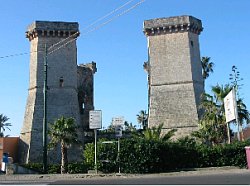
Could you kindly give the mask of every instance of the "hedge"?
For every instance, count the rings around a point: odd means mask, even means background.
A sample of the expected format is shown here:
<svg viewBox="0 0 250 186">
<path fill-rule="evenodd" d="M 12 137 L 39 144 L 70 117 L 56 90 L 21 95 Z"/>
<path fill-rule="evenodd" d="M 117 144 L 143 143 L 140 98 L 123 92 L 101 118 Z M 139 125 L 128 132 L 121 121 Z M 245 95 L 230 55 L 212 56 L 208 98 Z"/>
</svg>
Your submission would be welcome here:
<svg viewBox="0 0 250 186">
<path fill-rule="evenodd" d="M 246 159 L 245 146 L 249 145 L 249 142 L 238 142 L 231 144 L 220 145 L 212 147 L 197 144 L 189 141 L 183 142 L 173 142 L 151 141 L 143 139 L 136 139 L 125 139 L 121 140 L 120 161 L 121 171 L 124 173 L 147 173 L 168 172 L 173 170 L 193 168 L 210 167 L 233 166 L 237 166 L 243 168 L 247 165 Z M 105 163 L 101 161 L 98 161 L 98 170 L 105 172 L 118 172 L 117 151 L 117 143 L 109 144 L 99 144 L 98 146 L 98 160 L 109 160 L 111 163 Z M 84 157 L 94 157 L 93 144 L 88 144 L 84 152 Z M 85 159 L 85 164 L 93 165 L 89 167 L 94 167 L 94 162 Z"/>
<path fill-rule="evenodd" d="M 219 145 L 212 147 L 195 143 L 193 140 L 187 139 L 181 141 L 173 142 L 151 141 L 140 138 L 133 138 L 129 139 L 120 139 L 120 165 L 122 173 L 152 173 L 167 172 L 175 170 L 199 168 L 204 167 L 236 166 L 242 168 L 246 168 L 247 164 L 246 159 L 246 155 L 244 147 L 250 145 L 250 142 L 236 142 L 231 144 Z M 117 158 L 117 142 L 109 143 L 102 143 L 104 139 L 99 141 L 97 152 L 97 165 L 98 170 L 107 173 L 119 172 L 118 171 L 119 162 Z M 69 163 L 68 168 L 70 173 L 87 173 L 87 171 L 94 168 L 94 143 L 90 143 L 85 145 L 84 156 L 84 160 L 81 162 Z M 48 165 L 48 173 L 60 173 L 60 165 Z M 27 164 L 26 167 L 42 172 L 42 164 Z"/>
</svg>

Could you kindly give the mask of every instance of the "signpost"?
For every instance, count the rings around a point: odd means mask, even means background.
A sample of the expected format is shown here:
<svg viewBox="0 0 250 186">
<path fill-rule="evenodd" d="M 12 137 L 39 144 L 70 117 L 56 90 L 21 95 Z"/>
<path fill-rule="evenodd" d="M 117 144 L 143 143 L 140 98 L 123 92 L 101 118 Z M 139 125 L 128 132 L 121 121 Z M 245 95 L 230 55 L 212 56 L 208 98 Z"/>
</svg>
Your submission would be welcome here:
<svg viewBox="0 0 250 186">
<path fill-rule="evenodd" d="M 89 128 L 92 129 L 101 129 L 102 127 L 102 111 L 100 110 L 91 110 L 89 113 Z"/>
<path fill-rule="evenodd" d="M 124 117 L 122 116 L 118 117 L 113 117 L 112 120 L 112 124 L 113 126 L 124 125 Z"/>
<path fill-rule="evenodd" d="M 118 139 L 118 152 L 117 159 L 119 167 L 118 169 L 119 169 L 118 171 L 120 175 L 120 139 L 122 136 L 122 130 L 124 123 L 124 117 L 120 116 L 122 117 L 116 117 L 112 118 L 112 124 L 115 128 L 115 135 Z"/>
<path fill-rule="evenodd" d="M 229 122 L 236 120 L 236 125 L 237 123 L 238 129 L 239 129 L 238 115 L 237 105 L 236 98 L 235 88 L 233 88 L 224 99 L 225 114 L 226 118 L 226 123 L 227 123 L 229 143 L 231 142 L 230 137 Z M 240 139 L 239 130 L 238 130 L 238 135 L 237 133 L 238 141 L 240 141 Z"/>
<path fill-rule="evenodd" d="M 94 129 L 95 141 L 95 171 L 97 175 L 97 129 L 101 129 L 102 127 L 102 111 L 100 110 L 91 110 L 89 113 L 89 127 L 90 129 Z"/>
</svg>

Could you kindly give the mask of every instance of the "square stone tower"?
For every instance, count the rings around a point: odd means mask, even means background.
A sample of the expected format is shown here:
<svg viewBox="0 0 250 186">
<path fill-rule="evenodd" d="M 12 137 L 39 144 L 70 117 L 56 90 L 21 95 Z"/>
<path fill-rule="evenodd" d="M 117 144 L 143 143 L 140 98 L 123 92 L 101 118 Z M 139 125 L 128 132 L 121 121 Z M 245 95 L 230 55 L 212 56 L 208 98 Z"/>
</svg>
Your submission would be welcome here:
<svg viewBox="0 0 250 186">
<path fill-rule="evenodd" d="M 78 97 L 77 55 L 76 39 L 79 34 L 79 25 L 75 22 L 60 22 L 36 21 L 27 27 L 26 37 L 30 40 L 30 70 L 28 95 L 23 125 L 20 137 L 20 148 L 19 150 L 20 162 L 24 163 L 33 162 L 42 162 L 43 158 L 43 124 L 44 102 L 43 96 L 44 76 L 44 67 L 45 45 L 48 47 L 47 60 L 48 65 L 47 72 L 47 119 L 48 123 L 53 123 L 54 121 L 62 116 L 74 118 L 79 127 L 79 137 L 81 141 L 83 132 L 80 120 L 80 115 Z M 48 158 L 49 161 L 58 162 L 60 159 L 60 149 L 58 148 L 51 152 Z M 80 157 L 79 150 L 75 149 L 69 153 L 69 161 L 76 160 Z M 60 42 L 56 47 L 55 44 L 59 42 Z M 49 48 L 54 45 L 51 49 Z"/>
<path fill-rule="evenodd" d="M 155 126 L 163 123 L 165 131 L 175 128 L 177 129 L 177 137 L 185 136 L 197 129 L 199 114 L 200 95 L 204 92 L 204 88 L 200 58 L 199 43 L 199 35 L 203 28 L 200 20 L 190 16 L 179 16 L 173 17 L 148 20 L 144 21 L 144 32 L 147 37 L 148 43 L 148 51 L 149 59 L 148 63 L 149 103 L 149 114 L 148 123 L 149 127 Z"/>
</svg>

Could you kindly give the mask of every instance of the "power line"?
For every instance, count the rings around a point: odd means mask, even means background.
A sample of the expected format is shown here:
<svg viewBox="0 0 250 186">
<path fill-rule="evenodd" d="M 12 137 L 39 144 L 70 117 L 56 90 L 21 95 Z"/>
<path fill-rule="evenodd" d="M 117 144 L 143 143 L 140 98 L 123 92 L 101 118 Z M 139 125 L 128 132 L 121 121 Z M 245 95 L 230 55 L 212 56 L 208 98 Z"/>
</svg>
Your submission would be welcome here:
<svg viewBox="0 0 250 186">
<path fill-rule="evenodd" d="M 47 49 L 50 50 L 54 47 L 62 43 L 68 39 L 77 35 L 81 33 L 77 31 L 77 32 L 60 41 L 59 42 L 54 44 Z"/>
<path fill-rule="evenodd" d="M 96 27 L 81 35 L 87 35 L 89 33 L 99 29 L 112 21 L 117 18 L 127 13 L 141 4 L 147 0 L 142 0 L 140 1 L 128 9 L 117 15 L 112 17 L 112 18 Z"/>
<path fill-rule="evenodd" d="M 131 0 L 127 2 L 121 6 L 112 11 L 100 18 L 95 21 L 87 26 L 82 29 L 85 30 L 86 30 L 92 26 L 96 23 L 106 18 L 119 10 L 125 6 L 129 4 L 135 0 Z"/>
<path fill-rule="evenodd" d="M 85 35 L 86 35 L 101 28 L 102 27 L 111 22 L 115 19 L 127 13 L 135 8 L 147 0 L 142 0 L 140 1 L 131 7 L 127 9 L 121 13 L 114 16 L 110 19 L 105 22 L 98 25 L 92 29 L 82 34 Z M 131 0 L 127 2 L 119 7 L 98 19 L 92 23 L 88 26 L 83 29 L 85 30 L 90 27 L 92 26 L 96 23 L 106 18 L 110 15 L 116 12 L 127 5 L 134 1 L 135 0 Z M 26 52 L 17 54 L 13 54 L 4 56 L 0 56 L 0 59 L 25 55 L 37 52 L 43 52 L 41 51 L 33 51 L 31 52 Z M 53 44 L 52 46 L 47 49 L 50 50 L 54 47 L 75 36 L 81 33 L 77 32 L 62 40 L 57 43 Z M 48 53 L 48 55 L 53 53 L 58 50 L 70 43 L 76 40 L 78 38 L 72 38 L 74 39 L 70 40 L 64 44 L 53 50 Z"/>
<path fill-rule="evenodd" d="M 37 52 L 42 52 L 40 51 L 33 51 L 31 52 L 27 52 L 15 54 L 8 55 L 4 56 L 0 56 L 0 59 L 12 57 L 15 57 L 29 54 Z"/>
<path fill-rule="evenodd" d="M 135 0 L 131 0 L 127 2 L 114 10 L 103 16 L 90 24 L 83 29 L 84 30 L 86 30 L 92 26 L 96 23 L 104 19 L 110 15 L 111 15 L 125 6 L 129 4 Z M 78 32 L 74 33 L 73 35 L 71 35 L 68 37 L 62 40 L 57 43 L 53 44 L 52 46 L 47 49 L 50 50 L 54 47 L 62 43 L 68 39 L 77 35 L 77 34 L 81 34 Z M 60 48 L 62 48 L 61 46 Z M 57 50 L 56 48 L 55 50 Z"/>
<path fill-rule="evenodd" d="M 122 12 L 123 13 L 118 14 L 107 21 L 103 23 L 98 26 L 97 26 L 91 30 L 90 30 L 87 32 L 81 35 L 86 35 L 90 33 L 99 29 L 112 21 L 117 18 L 127 13 L 135 8 L 144 2 L 146 1 L 144 0 L 142 0 L 140 1 L 131 7 Z M 48 55 L 53 53 L 63 47 L 72 42 L 76 40 L 78 38 L 75 38 L 71 40 L 57 48 L 48 53 Z M 69 38 L 67 38 L 63 40 L 62 41 L 61 43 L 67 39 Z"/>
<path fill-rule="evenodd" d="M 71 40 L 62 45 L 55 49 L 49 52 L 48 51 L 48 55 L 49 55 L 55 52 L 68 44 L 76 40 L 78 38 L 75 38 Z"/>
<path fill-rule="evenodd" d="M 91 27 L 92 26 L 96 23 L 104 19 L 110 15 L 114 13 L 122 8 L 133 1 L 135 0 L 131 0 L 127 2 L 119 7 L 112 11 L 100 18 L 90 24 L 83 29 L 83 30 L 87 30 L 86 29 Z M 81 34 L 78 32 L 74 33 L 73 35 L 71 35 L 68 37 L 62 40 L 57 43 L 54 44 L 47 49 L 50 50 L 54 47 L 62 43 L 68 39 L 77 35 L 77 34 Z M 57 50 L 56 48 L 55 50 Z"/>
</svg>

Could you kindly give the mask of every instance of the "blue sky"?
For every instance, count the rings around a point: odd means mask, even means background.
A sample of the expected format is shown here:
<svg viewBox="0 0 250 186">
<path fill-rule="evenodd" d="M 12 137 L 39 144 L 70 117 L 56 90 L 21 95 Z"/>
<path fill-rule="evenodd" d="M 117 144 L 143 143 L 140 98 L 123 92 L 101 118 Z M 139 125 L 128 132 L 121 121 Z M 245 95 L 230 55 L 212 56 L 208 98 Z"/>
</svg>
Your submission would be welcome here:
<svg viewBox="0 0 250 186">
<path fill-rule="evenodd" d="M 243 86 L 240 93 L 248 107 L 250 107 L 249 83 L 250 75 L 249 71 L 250 53 L 250 39 L 249 34 L 250 26 L 249 22 L 250 14 L 250 0 L 211 0 L 207 1 L 193 0 L 147 0 L 139 6 L 98 29 L 85 35 L 86 31 L 84 28 L 96 20 L 129 1 L 127 0 L 76 0 L 72 1 L 62 0 L 47 0 L 5 1 L 1 0 L 0 13 L 0 57 L 8 55 L 29 52 L 29 42 L 25 37 L 25 32 L 28 25 L 36 20 L 59 21 L 73 21 L 79 23 L 81 34 L 77 41 L 78 51 L 78 64 L 96 61 L 98 70 L 95 76 L 95 109 L 103 110 L 103 126 L 108 126 L 113 117 L 124 116 L 125 120 L 137 125 L 136 116 L 140 110 L 147 110 L 147 77 L 142 67 L 144 61 L 147 61 L 147 42 L 143 32 L 143 21 L 148 19 L 184 15 L 191 15 L 202 20 L 204 29 L 200 36 L 200 48 L 201 56 L 210 56 L 215 65 L 214 72 L 206 82 L 206 91 L 210 90 L 212 85 L 228 83 L 232 65 L 236 65 L 241 74 Z M 0 112 L 9 117 L 12 124 L 11 130 L 4 133 L 14 136 L 18 136 L 23 122 L 25 107 L 28 92 L 29 70 L 29 55 L 23 55 L 15 57 L 0 58 Z M 119 14 L 141 0 L 135 0 L 114 15 Z"/>
</svg>

